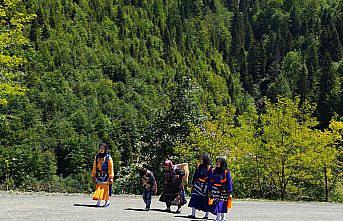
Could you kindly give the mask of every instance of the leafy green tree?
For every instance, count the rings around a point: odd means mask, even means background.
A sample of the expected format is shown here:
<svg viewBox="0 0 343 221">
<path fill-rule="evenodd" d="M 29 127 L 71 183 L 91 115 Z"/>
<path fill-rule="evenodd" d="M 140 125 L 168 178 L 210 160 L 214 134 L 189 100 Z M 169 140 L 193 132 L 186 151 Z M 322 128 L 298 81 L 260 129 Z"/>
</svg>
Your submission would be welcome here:
<svg viewBox="0 0 343 221">
<path fill-rule="evenodd" d="M 335 158 L 334 152 L 328 147 L 332 140 L 332 135 L 311 129 L 319 123 L 311 116 L 313 112 L 313 107 L 304 104 L 303 110 L 299 109 L 299 99 L 296 99 L 294 103 L 286 99 L 279 99 L 277 103 L 273 104 L 268 102 L 266 104 L 266 113 L 261 115 L 264 134 L 263 132 L 262 139 L 265 144 L 260 146 L 262 154 L 262 159 L 263 166 L 269 175 L 271 184 L 278 195 L 283 201 L 287 196 L 288 190 L 292 184 L 293 179 L 305 176 L 307 167 L 319 168 L 323 168 L 319 163 L 328 162 Z"/>
<path fill-rule="evenodd" d="M 20 8 L 21 0 L 3 0 L 0 5 L 0 73 L 1 77 L 0 86 L 0 105 L 7 104 L 7 95 L 23 95 L 25 90 L 24 87 L 17 83 L 20 78 L 18 78 L 22 75 L 22 71 L 19 69 L 26 61 L 22 54 L 23 50 L 22 51 L 23 46 L 28 45 L 28 40 L 23 33 L 24 25 L 29 22 L 33 19 L 34 15 L 26 13 L 20 12 Z"/>
<path fill-rule="evenodd" d="M 144 141 L 145 148 L 143 153 L 144 161 L 148 161 L 153 168 L 157 168 L 166 158 L 171 158 L 175 157 L 174 146 L 185 141 L 189 134 L 191 125 L 197 125 L 201 122 L 203 117 L 197 104 L 196 93 L 199 93 L 197 86 L 192 80 L 189 75 L 178 72 L 175 77 L 176 84 L 174 89 L 170 108 L 158 118 L 156 120 L 155 124 L 150 125 L 145 136 Z"/>
</svg>

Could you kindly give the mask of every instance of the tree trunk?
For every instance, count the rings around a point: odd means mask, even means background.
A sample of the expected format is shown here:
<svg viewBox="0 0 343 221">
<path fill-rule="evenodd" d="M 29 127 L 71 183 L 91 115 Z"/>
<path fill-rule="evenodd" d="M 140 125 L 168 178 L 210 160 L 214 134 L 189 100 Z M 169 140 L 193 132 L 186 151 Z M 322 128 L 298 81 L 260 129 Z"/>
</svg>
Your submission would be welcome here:
<svg viewBox="0 0 343 221">
<path fill-rule="evenodd" d="M 325 202 L 328 202 L 328 181 L 327 172 L 327 168 L 325 165 L 324 169 L 324 173 L 325 183 Z"/>
<path fill-rule="evenodd" d="M 256 154 L 255 160 L 256 160 L 257 176 L 258 182 L 258 186 L 259 190 L 258 197 L 263 197 L 264 195 L 262 190 L 262 186 L 260 172 L 259 164 L 258 160 L 259 160 L 257 155 Z"/>
<path fill-rule="evenodd" d="M 282 202 L 284 200 L 285 192 L 286 185 L 285 184 L 285 164 L 283 159 L 282 162 L 282 167 L 281 182 L 281 198 Z"/>
</svg>

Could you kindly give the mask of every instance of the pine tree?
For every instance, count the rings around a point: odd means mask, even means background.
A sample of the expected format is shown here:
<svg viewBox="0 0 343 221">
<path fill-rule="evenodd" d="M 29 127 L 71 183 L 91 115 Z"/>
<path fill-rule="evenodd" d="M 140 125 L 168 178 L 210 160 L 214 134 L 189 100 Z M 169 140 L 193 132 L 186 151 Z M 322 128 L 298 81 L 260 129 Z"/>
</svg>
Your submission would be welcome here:
<svg viewBox="0 0 343 221">
<path fill-rule="evenodd" d="M 333 107 L 334 107 L 337 88 L 339 78 L 338 78 L 334 69 L 333 69 L 331 57 L 329 53 L 324 54 L 323 67 L 321 71 L 320 88 L 319 94 L 318 107 L 320 126 L 322 128 L 327 128 L 331 119 L 333 115 Z"/>
<path fill-rule="evenodd" d="M 301 95 L 305 95 L 307 90 L 307 80 L 308 74 L 306 66 L 303 62 L 302 59 L 301 54 L 298 52 L 290 51 L 292 52 L 288 52 L 283 61 L 280 75 L 282 75 L 288 83 L 290 90 L 293 95 L 294 96 L 299 95 L 301 100 L 305 99 L 306 98 L 301 96 Z"/>
<path fill-rule="evenodd" d="M 262 80 L 265 70 L 266 63 L 265 58 L 264 52 L 263 45 L 258 45 L 255 41 L 255 43 L 249 51 L 247 56 L 248 66 L 248 70 L 250 75 L 253 76 L 254 83 L 257 84 Z"/>
<path fill-rule="evenodd" d="M 333 61 L 339 61 L 342 56 L 342 45 L 340 41 L 339 35 L 335 26 L 334 27 L 334 22 L 331 13 L 327 11 L 324 11 L 322 18 L 322 25 L 321 23 L 322 29 L 320 35 L 320 46 L 319 50 L 321 58 L 321 60 L 325 60 L 326 53 L 329 52 L 330 56 Z"/>
<path fill-rule="evenodd" d="M 308 98 L 309 100 L 313 101 L 317 100 L 318 95 L 317 90 L 318 92 L 319 76 L 319 68 L 318 47 L 318 42 L 313 35 L 310 35 L 308 39 L 309 45 L 306 50 L 305 52 L 305 56 L 306 64 L 308 72 L 308 93 L 309 91 Z"/>
<path fill-rule="evenodd" d="M 245 28 L 242 16 L 240 14 L 238 11 L 235 11 L 234 16 L 232 22 L 232 34 L 231 53 L 232 57 L 240 57 L 237 55 L 239 55 L 241 50 L 244 49 L 244 44 L 245 34 L 244 32 Z"/>
<path fill-rule="evenodd" d="M 296 37 L 300 35 L 301 27 L 301 21 L 299 17 L 299 13 L 295 5 L 293 5 L 290 12 L 290 31 L 292 35 L 292 36 Z"/>
</svg>

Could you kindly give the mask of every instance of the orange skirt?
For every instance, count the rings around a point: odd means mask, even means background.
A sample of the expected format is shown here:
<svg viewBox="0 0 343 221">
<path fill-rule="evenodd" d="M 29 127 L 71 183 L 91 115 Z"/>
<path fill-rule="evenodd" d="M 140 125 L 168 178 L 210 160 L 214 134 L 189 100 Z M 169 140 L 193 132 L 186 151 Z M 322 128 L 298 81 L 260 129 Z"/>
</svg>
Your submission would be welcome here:
<svg viewBox="0 0 343 221">
<path fill-rule="evenodd" d="M 101 183 L 102 184 L 96 184 L 96 190 L 93 195 L 93 200 L 109 200 L 109 184 L 105 184 Z"/>
</svg>

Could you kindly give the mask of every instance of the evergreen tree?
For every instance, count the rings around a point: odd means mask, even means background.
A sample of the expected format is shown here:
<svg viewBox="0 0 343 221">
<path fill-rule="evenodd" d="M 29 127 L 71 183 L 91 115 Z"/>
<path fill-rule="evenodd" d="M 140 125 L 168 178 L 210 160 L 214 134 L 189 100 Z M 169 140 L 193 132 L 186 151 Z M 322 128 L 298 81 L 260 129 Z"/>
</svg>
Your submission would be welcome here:
<svg viewBox="0 0 343 221">
<path fill-rule="evenodd" d="M 323 65 L 323 69 L 321 71 L 320 87 L 318 105 L 319 119 L 321 123 L 321 128 L 327 128 L 332 117 L 334 113 L 333 108 L 336 102 L 337 91 L 338 81 L 339 79 L 332 65 L 332 61 L 331 57 L 329 53 L 326 53 L 324 57 Z"/>
</svg>

